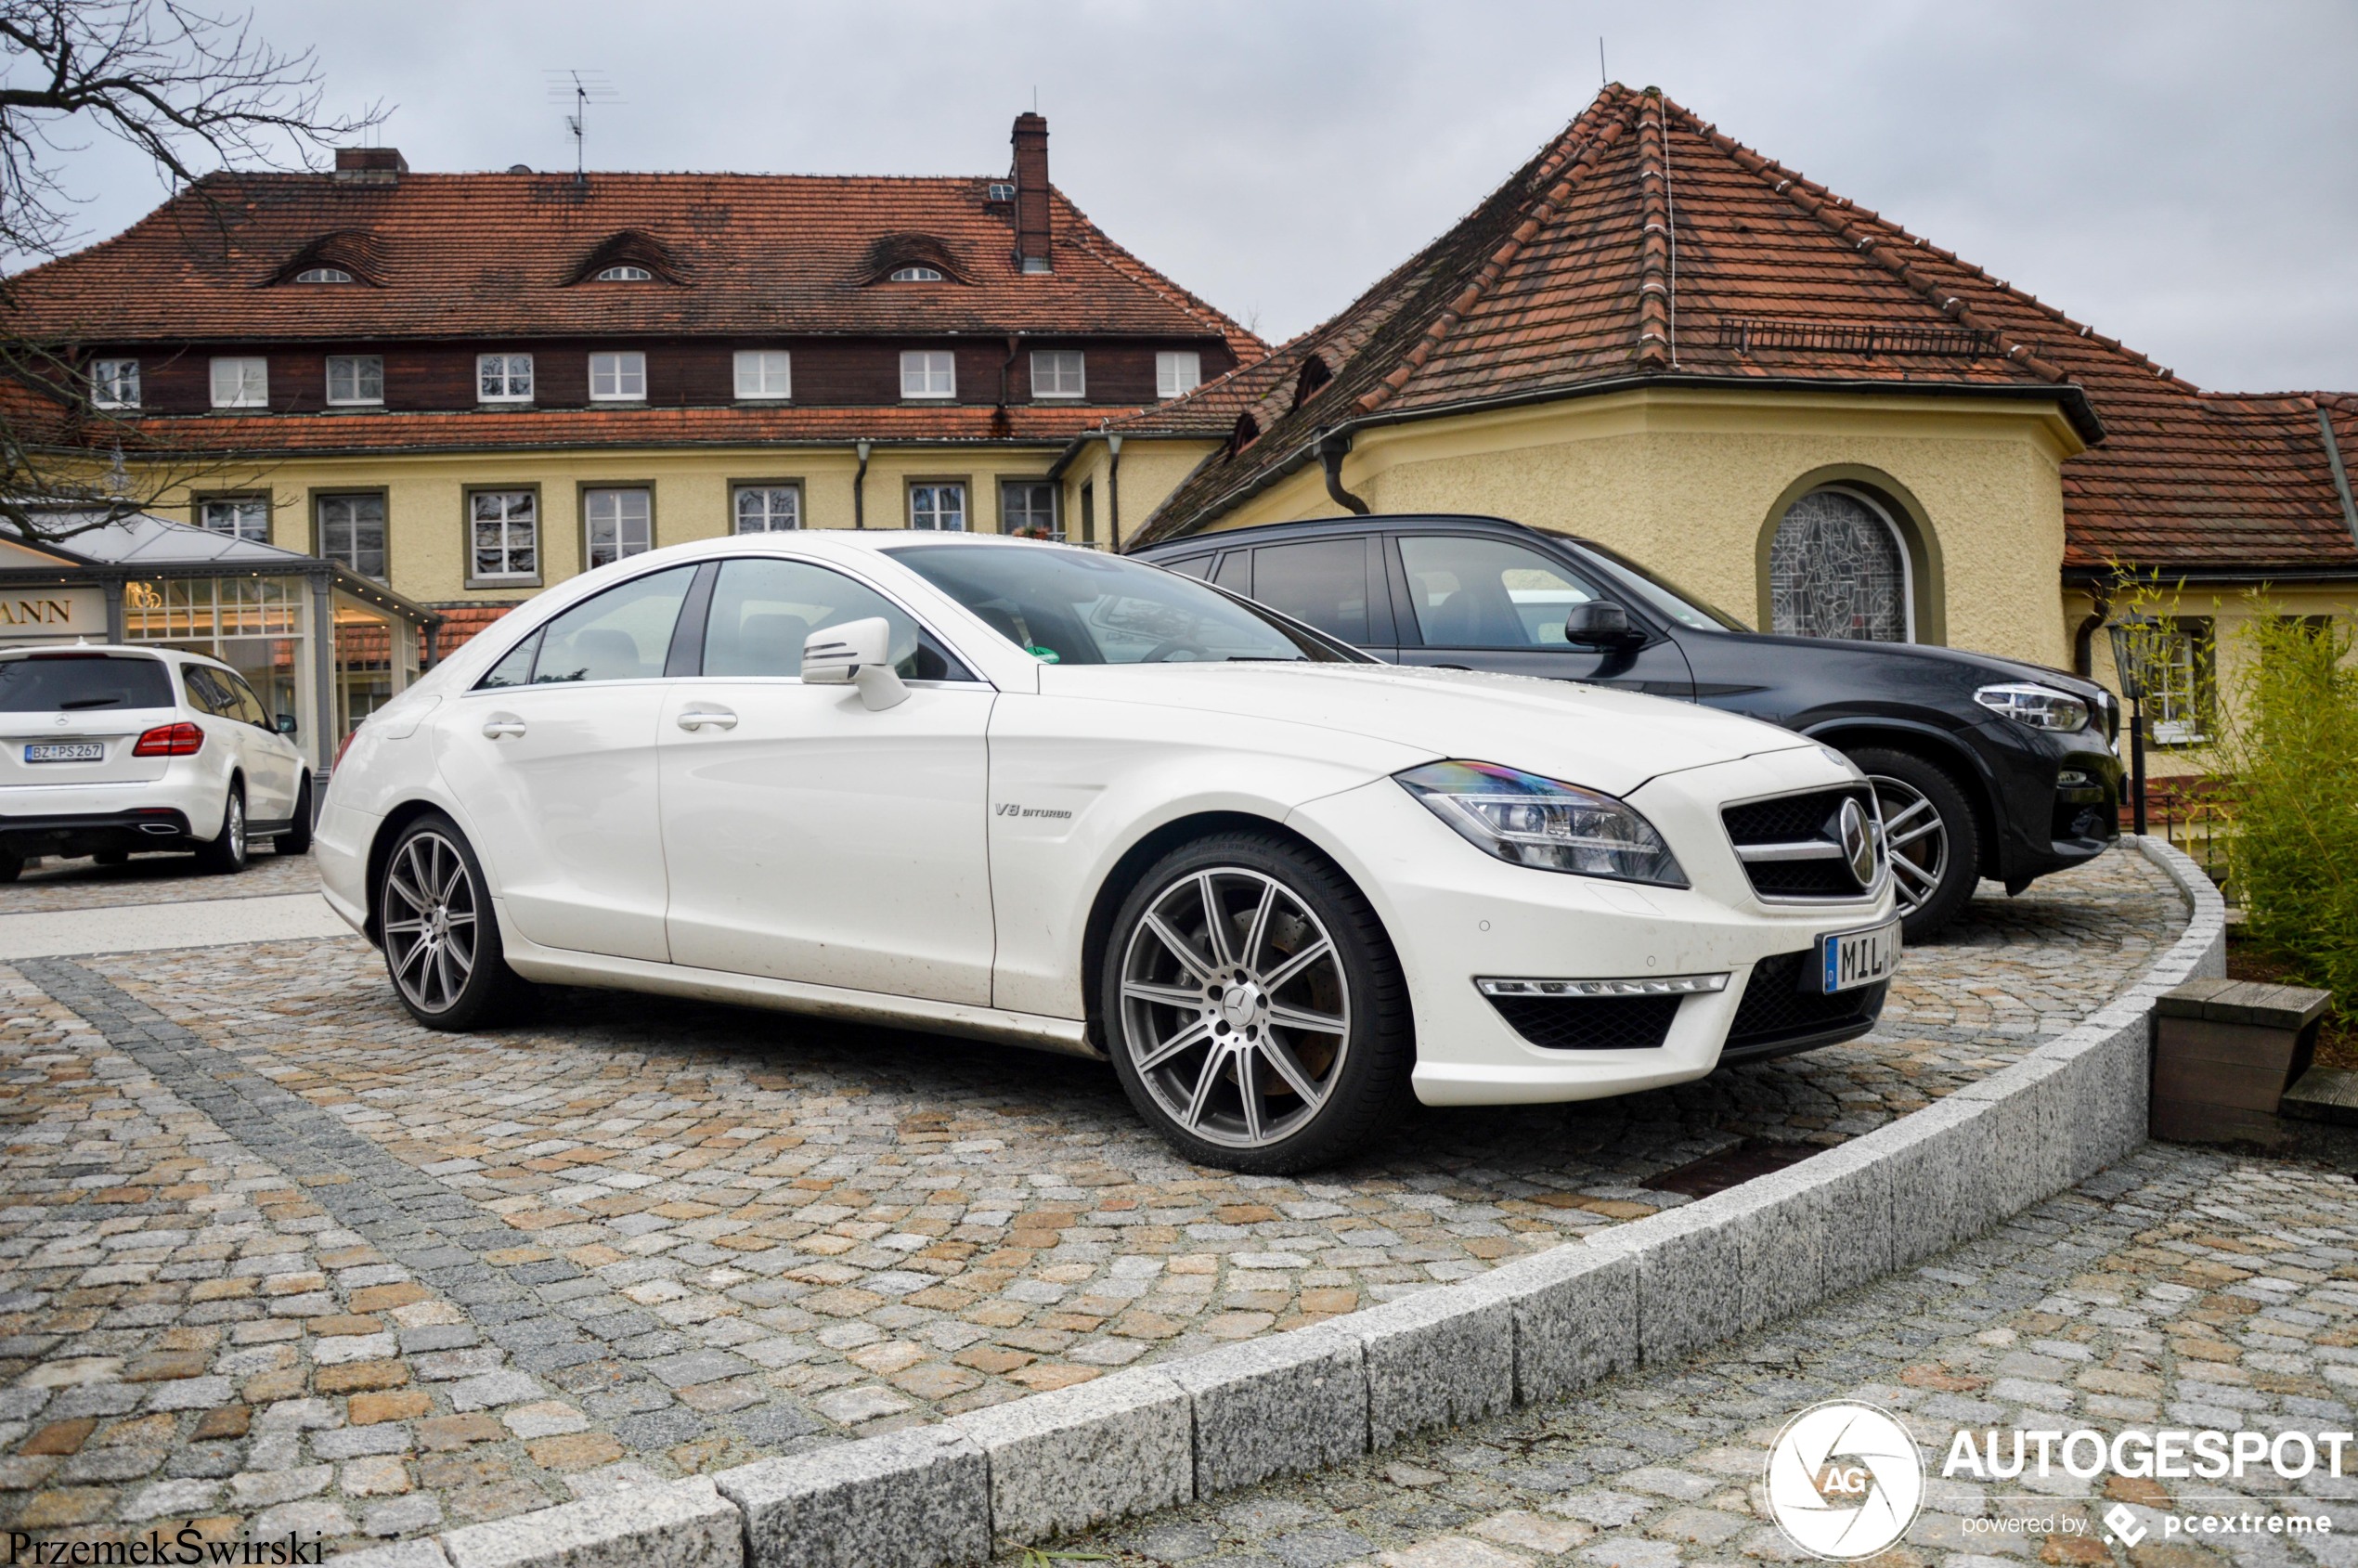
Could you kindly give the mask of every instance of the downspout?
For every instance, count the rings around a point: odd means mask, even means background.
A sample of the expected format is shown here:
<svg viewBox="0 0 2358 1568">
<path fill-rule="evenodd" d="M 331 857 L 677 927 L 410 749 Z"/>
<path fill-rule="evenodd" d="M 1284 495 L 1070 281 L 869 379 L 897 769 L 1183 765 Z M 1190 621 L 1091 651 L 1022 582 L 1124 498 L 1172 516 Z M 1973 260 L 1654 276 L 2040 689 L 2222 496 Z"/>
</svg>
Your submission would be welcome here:
<svg viewBox="0 0 2358 1568">
<path fill-rule="evenodd" d="M 872 444 L 867 439 L 858 441 L 855 448 L 858 460 L 854 482 L 855 529 L 864 529 L 864 478 L 868 468 Z"/>
<path fill-rule="evenodd" d="M 2092 637 L 2109 617 L 2113 586 L 2108 580 L 2091 583 L 2092 611 L 2074 630 L 2074 672 L 2084 678 L 2092 678 Z"/>
<path fill-rule="evenodd" d="M 1121 553 L 1119 471 L 1123 437 L 1120 434 L 1108 434 L 1107 441 L 1109 456 L 1108 473 L 1108 553 Z"/>
<path fill-rule="evenodd" d="M 1352 447 L 1349 434 L 1328 434 L 1319 438 L 1316 450 L 1324 467 L 1326 488 L 1331 499 L 1354 515 L 1368 515 L 1371 510 L 1367 503 L 1342 486 L 1341 471 L 1342 460 Z"/>
<path fill-rule="evenodd" d="M 1007 356 L 1000 369 L 997 406 L 1004 410 L 1010 405 L 1010 375 L 1019 352 L 1020 334 L 1009 333 L 1006 337 Z"/>
<path fill-rule="evenodd" d="M 2317 407 L 2318 421 L 2345 525 L 2352 537 L 2353 544 L 2358 544 L 2358 499 L 2354 499 L 2351 484 L 2328 411 L 2322 404 Z"/>
</svg>

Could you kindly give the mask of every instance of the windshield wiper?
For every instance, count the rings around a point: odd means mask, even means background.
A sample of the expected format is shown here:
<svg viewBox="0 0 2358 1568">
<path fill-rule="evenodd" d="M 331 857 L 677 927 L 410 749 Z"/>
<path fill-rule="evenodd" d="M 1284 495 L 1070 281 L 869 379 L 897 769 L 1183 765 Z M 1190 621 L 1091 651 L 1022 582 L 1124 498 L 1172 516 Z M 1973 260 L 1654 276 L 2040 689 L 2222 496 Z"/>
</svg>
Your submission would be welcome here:
<svg viewBox="0 0 2358 1568">
<path fill-rule="evenodd" d="M 124 700 L 120 694 L 67 700 L 59 704 L 60 710 L 75 710 L 118 705 Z"/>
</svg>

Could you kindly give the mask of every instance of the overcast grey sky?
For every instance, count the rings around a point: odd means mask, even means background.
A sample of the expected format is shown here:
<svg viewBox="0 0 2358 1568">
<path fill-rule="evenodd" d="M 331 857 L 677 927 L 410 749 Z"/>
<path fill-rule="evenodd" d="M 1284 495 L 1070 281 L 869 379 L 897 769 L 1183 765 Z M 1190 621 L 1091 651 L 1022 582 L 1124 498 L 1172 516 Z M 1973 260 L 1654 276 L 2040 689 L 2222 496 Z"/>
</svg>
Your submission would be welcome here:
<svg viewBox="0 0 2358 1568">
<path fill-rule="evenodd" d="M 508 0 L 410 0 L 384 6 L 261 0 L 258 26 L 275 44 L 317 48 L 332 106 L 396 105 L 382 136 L 421 170 L 570 166 L 572 152 L 543 71 L 567 66 L 604 71 L 627 101 L 591 109 L 588 156 L 593 168 L 990 174 L 1005 168 L 1009 120 L 1033 99 L 1050 120 L 1053 177 L 1082 208 L 1144 257 L 1276 341 L 1314 324 L 1471 206 L 1596 92 L 1600 34 L 1613 79 L 1662 88 L 1724 130 L 2216 389 L 2358 388 L 2358 4 L 2349 0 L 2096 3 L 1630 4 L 1263 0 L 810 4 Z M 151 177 L 97 146 L 71 167 L 93 238 L 119 228 L 158 199 Z"/>
</svg>

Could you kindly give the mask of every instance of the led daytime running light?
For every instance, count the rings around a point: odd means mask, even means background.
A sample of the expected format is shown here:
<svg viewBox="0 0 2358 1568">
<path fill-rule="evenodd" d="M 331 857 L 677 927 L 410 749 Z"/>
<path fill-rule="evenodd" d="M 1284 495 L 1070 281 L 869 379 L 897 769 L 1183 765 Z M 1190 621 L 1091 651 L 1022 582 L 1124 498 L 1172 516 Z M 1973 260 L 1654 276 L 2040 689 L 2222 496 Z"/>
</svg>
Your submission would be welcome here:
<svg viewBox="0 0 2358 1568">
<path fill-rule="evenodd" d="M 1670 977 L 1591 979 L 1477 978 L 1476 986 L 1484 996 L 1622 997 L 1714 993 L 1725 991 L 1730 976 L 1726 973 Z"/>
</svg>

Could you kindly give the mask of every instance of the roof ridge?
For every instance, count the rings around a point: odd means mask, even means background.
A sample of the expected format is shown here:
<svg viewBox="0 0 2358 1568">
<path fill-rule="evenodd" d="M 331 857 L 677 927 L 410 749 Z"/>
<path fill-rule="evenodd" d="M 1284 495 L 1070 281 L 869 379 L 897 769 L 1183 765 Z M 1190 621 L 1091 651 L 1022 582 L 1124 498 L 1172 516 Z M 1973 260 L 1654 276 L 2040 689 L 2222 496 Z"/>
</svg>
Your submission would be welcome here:
<svg viewBox="0 0 2358 1568">
<path fill-rule="evenodd" d="M 1427 326 L 1389 373 L 1354 401 L 1361 412 L 1370 412 L 1405 387 L 1449 333 L 1497 281 L 1523 248 L 1568 198 L 1582 174 L 1596 162 L 1600 154 L 1613 146 L 1626 126 L 1629 104 L 1615 100 L 1609 114 L 1605 108 L 1613 89 L 1607 88 L 1556 138 L 1557 156 L 1534 173 L 1534 185 L 1562 173 L 1542 196 L 1525 207 L 1525 217 L 1493 252 L 1474 276 Z M 1605 124 L 1585 131 L 1582 126 L 1594 116 L 1607 119 Z M 1579 147 L 1576 158 L 1570 149 Z"/>
<path fill-rule="evenodd" d="M 1870 223 L 1908 239 L 1918 249 L 1924 242 L 1870 211 L 1859 210 L 1821 185 L 1704 125 L 1698 117 L 1665 98 L 1665 109 L 1679 114 L 1690 131 L 1706 140 L 1766 185 L 1775 176 L 1772 189 L 1834 237 L 1850 242 L 1853 250 L 1898 280 L 1925 303 L 1965 328 L 1989 332 L 2008 358 L 2053 383 L 2068 384 L 2073 378 L 2064 369 L 1978 312 L 1961 296 L 1925 276 L 1902 256 L 1892 253 L 1879 237 L 1865 230 Z"/>
<path fill-rule="evenodd" d="M 1638 112 L 1640 232 L 1637 335 L 1631 356 L 1651 368 L 1661 369 L 1676 362 L 1667 304 L 1675 279 L 1667 282 L 1673 215 L 1670 204 L 1663 96 L 1652 87 L 1639 97 Z"/>
</svg>

